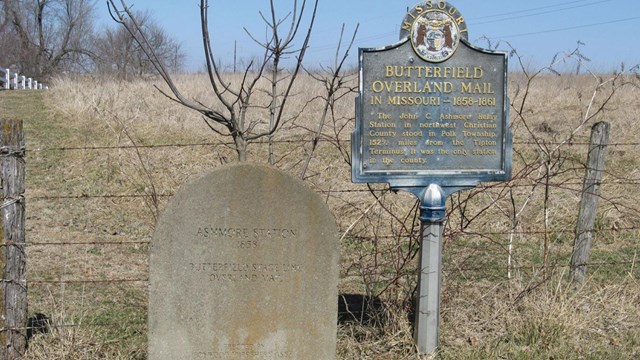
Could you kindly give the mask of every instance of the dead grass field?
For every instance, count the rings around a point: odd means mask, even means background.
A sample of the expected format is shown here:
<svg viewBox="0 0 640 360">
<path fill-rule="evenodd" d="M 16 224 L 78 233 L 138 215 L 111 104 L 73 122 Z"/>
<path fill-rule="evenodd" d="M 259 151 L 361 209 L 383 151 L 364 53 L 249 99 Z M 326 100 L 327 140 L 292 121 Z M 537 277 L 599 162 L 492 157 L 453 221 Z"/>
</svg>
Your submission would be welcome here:
<svg viewBox="0 0 640 360">
<path fill-rule="evenodd" d="M 519 73 L 510 78 L 511 120 L 514 137 L 514 180 L 504 184 L 489 184 L 452 196 L 447 204 L 448 216 L 445 232 L 440 359 L 637 359 L 640 355 L 640 291 L 637 258 L 640 230 L 640 150 L 639 137 L 640 91 L 638 78 L 618 78 L 616 83 L 588 75 L 542 76 L 531 82 Z M 49 334 L 35 336 L 25 359 L 145 359 L 148 249 L 156 217 L 172 193 L 191 176 L 236 159 L 228 140 L 211 132 L 197 114 L 167 100 L 152 87 L 157 81 L 118 82 L 97 78 L 55 80 L 48 92 L 0 92 L 0 116 L 24 119 L 27 143 L 27 218 L 29 311 L 52 315 L 54 326 Z M 384 185 L 351 184 L 348 162 L 349 137 L 353 128 L 354 92 L 337 102 L 334 119 L 323 128 L 323 138 L 304 180 L 327 199 L 342 232 L 342 269 L 341 292 L 376 296 L 386 304 L 376 324 L 347 323 L 339 326 L 339 359 L 428 359 L 415 353 L 409 319 L 415 282 L 418 223 L 415 200 L 410 195 L 389 193 Z M 609 121 L 613 128 L 587 284 L 576 290 L 567 280 L 590 127 L 597 121 Z M 276 136 L 277 167 L 298 177 L 317 122 L 323 86 L 307 77 L 299 83 L 287 121 Z M 203 75 L 183 75 L 177 81 L 187 95 L 214 104 Z M 266 162 L 267 155 L 264 143 L 249 145 L 249 161 Z M 265 109 L 253 108 L 251 116 L 264 118 Z M 256 99 L 258 105 L 265 105 L 267 97 Z"/>
</svg>

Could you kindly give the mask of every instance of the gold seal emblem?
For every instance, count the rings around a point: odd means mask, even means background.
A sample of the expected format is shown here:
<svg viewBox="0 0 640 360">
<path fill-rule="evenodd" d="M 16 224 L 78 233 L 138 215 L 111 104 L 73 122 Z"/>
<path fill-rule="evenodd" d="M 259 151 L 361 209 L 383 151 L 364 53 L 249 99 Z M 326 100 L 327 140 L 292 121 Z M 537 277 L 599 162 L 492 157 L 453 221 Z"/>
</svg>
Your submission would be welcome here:
<svg viewBox="0 0 640 360">
<path fill-rule="evenodd" d="M 411 26 L 410 37 L 411 42 L 415 51 L 419 57 L 428 62 L 442 62 L 450 58 L 456 50 L 460 41 L 460 32 L 457 22 L 448 12 L 435 9 L 421 13 L 416 17 Z"/>
</svg>

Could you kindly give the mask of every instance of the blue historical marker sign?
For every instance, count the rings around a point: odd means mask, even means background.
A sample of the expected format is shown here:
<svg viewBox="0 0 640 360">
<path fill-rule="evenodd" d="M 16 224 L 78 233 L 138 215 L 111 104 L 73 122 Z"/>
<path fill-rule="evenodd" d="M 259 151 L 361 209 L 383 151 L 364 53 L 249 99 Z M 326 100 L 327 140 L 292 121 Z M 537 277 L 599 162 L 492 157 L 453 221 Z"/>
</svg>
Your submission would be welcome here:
<svg viewBox="0 0 640 360">
<path fill-rule="evenodd" d="M 507 57 L 505 53 L 478 48 L 468 43 L 468 31 L 464 18 L 455 7 L 445 1 L 425 1 L 412 8 L 402 22 L 399 42 L 382 48 L 372 49 L 360 49 L 359 95 L 356 100 L 356 126 L 352 138 L 352 178 L 354 182 L 386 182 L 394 189 L 410 191 L 420 199 L 421 241 L 420 266 L 414 326 L 414 336 L 419 351 L 423 353 L 433 352 L 438 346 L 442 229 L 446 216 L 445 201 L 451 193 L 476 186 L 479 181 L 503 181 L 511 178 L 512 144 L 508 121 L 507 74 Z"/>
<path fill-rule="evenodd" d="M 467 28 L 463 17 L 456 8 L 444 1 L 426 1 L 414 7 L 403 20 L 399 43 L 380 48 L 359 50 L 360 77 L 359 92 L 356 102 L 356 127 L 352 137 L 352 178 L 354 182 L 388 182 L 394 188 L 422 188 L 433 184 L 458 189 L 473 187 L 480 181 L 498 181 L 510 179 L 511 169 L 511 139 L 508 121 L 507 76 L 507 57 L 505 53 L 478 48 L 468 42 Z"/>
</svg>

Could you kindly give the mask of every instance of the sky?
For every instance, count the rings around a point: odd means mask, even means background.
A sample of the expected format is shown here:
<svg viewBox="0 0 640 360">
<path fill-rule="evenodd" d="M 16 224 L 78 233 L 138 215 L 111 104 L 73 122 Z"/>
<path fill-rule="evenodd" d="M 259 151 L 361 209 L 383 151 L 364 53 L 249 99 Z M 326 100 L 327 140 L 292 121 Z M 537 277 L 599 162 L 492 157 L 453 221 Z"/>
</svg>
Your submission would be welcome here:
<svg viewBox="0 0 640 360">
<path fill-rule="evenodd" d="M 589 60 L 583 68 L 596 72 L 607 72 L 619 69 L 622 63 L 628 69 L 640 63 L 640 0 L 539 0 L 535 1 L 513 0 L 454 0 L 448 2 L 458 9 L 466 21 L 470 40 L 474 45 L 485 48 L 498 45 L 498 50 L 508 51 L 515 48 L 527 67 L 537 69 L 549 65 L 556 54 L 565 55 L 579 47 L 580 53 Z M 408 10 L 422 1 L 412 0 L 320 0 L 314 30 L 305 62 L 309 67 L 333 65 L 342 26 L 345 25 L 345 43 L 359 24 L 354 47 L 348 60 L 348 67 L 358 67 L 357 48 L 379 48 L 399 41 L 400 26 Z M 259 13 L 269 14 L 269 0 L 209 0 L 209 27 L 216 59 L 229 68 L 233 66 L 235 49 L 238 65 L 263 53 L 246 32 L 261 40 L 265 38 L 266 26 Z M 198 0 L 125 0 L 134 10 L 149 11 L 158 24 L 164 28 L 171 37 L 180 43 L 187 56 L 185 67 L 187 71 L 198 71 L 204 68 Z M 96 27 L 98 31 L 106 26 L 115 26 L 109 15 L 104 1 L 99 1 L 96 8 L 99 18 Z M 294 0 L 275 0 L 279 18 L 284 18 L 291 9 Z M 575 61 L 568 59 L 566 67 L 575 67 Z M 519 63 L 510 59 L 510 64 L 513 69 Z"/>
</svg>

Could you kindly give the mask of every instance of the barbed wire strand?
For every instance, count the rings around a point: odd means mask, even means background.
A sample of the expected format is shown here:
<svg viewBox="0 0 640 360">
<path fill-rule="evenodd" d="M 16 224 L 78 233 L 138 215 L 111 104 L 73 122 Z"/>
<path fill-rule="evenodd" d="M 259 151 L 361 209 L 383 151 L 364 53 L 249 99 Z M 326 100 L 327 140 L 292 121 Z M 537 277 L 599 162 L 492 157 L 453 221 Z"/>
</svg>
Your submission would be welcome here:
<svg viewBox="0 0 640 360">
<path fill-rule="evenodd" d="M 156 144 L 120 145 L 88 146 L 62 147 L 54 147 L 30 149 L 25 150 L 27 153 L 32 152 L 67 151 L 80 151 L 111 150 L 142 149 L 167 148 L 174 147 L 189 147 L 234 146 L 233 142 L 205 142 L 201 143 L 178 143 Z M 279 144 L 287 144 L 298 143 L 302 144 L 314 141 L 325 142 L 331 142 L 350 143 L 352 139 L 343 139 L 321 138 L 319 139 L 300 139 L 278 140 L 273 140 L 272 143 Z M 582 141 L 578 142 L 544 142 L 544 144 L 551 145 L 582 146 L 587 146 L 591 144 L 587 141 Z M 640 146 L 640 142 L 623 142 L 621 143 L 611 143 L 606 145 L 613 147 L 634 146 Z M 532 141 L 514 141 L 512 145 L 540 145 L 540 143 Z M 268 141 L 260 141 L 251 143 L 254 145 L 269 145 Z"/>
<path fill-rule="evenodd" d="M 29 197 L 30 200 L 50 200 L 73 199 L 89 199 L 112 198 L 146 198 L 151 196 L 160 197 L 171 197 L 175 194 L 165 192 L 158 194 L 78 194 L 56 195 L 37 195 Z M 573 182 L 550 183 L 549 187 L 572 191 L 578 193 L 582 193 L 582 188 L 571 188 L 568 186 L 583 186 L 583 180 Z M 318 189 L 316 191 L 322 194 L 343 193 L 370 193 L 370 189 L 327 189 L 329 190 Z M 640 185 L 640 179 L 615 179 L 612 181 L 601 181 L 599 184 L 600 186 L 612 184 L 619 185 Z M 506 187 L 516 188 L 523 187 L 529 188 L 533 184 L 512 184 L 503 185 Z M 376 192 L 389 191 L 388 187 L 381 189 L 375 189 Z M 476 189 L 482 189 L 487 187 L 480 183 Z"/>
</svg>

